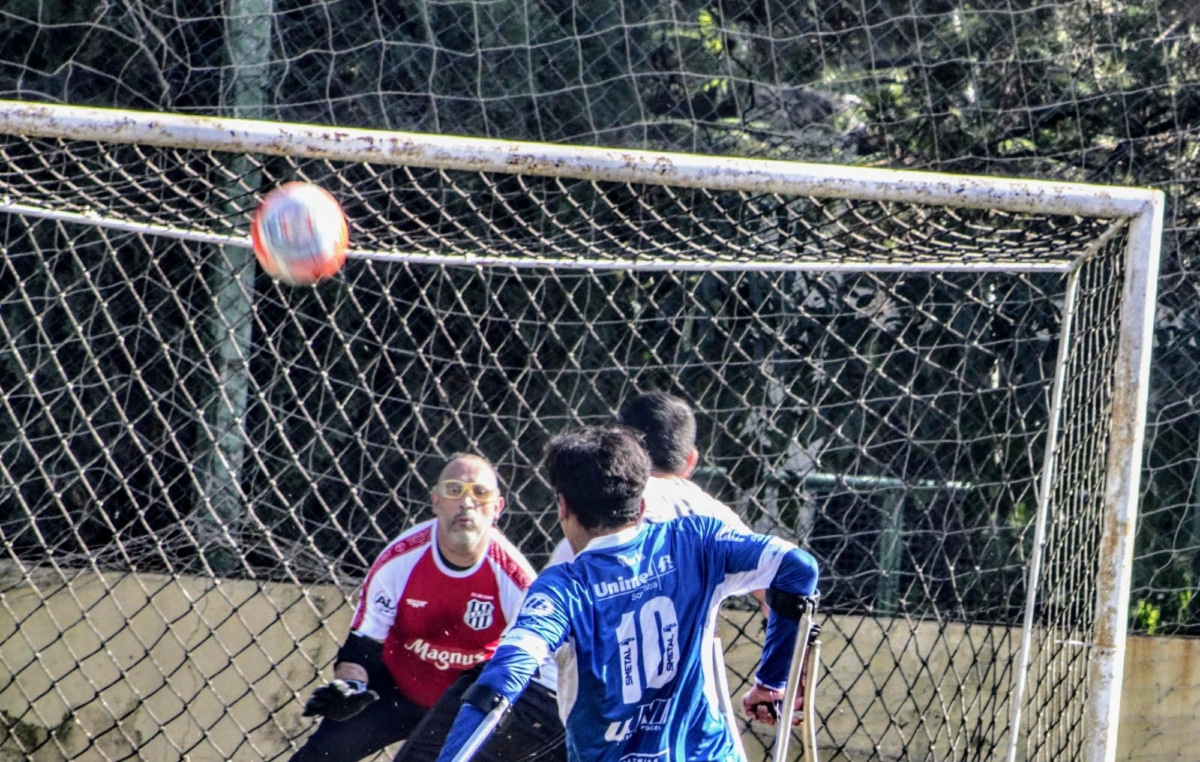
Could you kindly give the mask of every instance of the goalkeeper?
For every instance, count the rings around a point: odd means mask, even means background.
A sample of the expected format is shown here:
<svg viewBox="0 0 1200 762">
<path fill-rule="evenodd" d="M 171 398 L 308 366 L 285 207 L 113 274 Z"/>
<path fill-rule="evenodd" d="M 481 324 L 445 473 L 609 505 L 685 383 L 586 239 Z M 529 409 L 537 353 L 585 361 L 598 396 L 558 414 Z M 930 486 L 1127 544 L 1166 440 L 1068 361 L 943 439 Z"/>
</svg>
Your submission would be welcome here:
<svg viewBox="0 0 1200 762">
<path fill-rule="evenodd" d="M 455 455 L 443 468 L 431 497 L 434 518 L 405 531 L 382 551 L 367 575 L 348 638 L 336 657 L 333 681 L 317 689 L 305 706 L 304 715 L 323 717 L 316 729 L 292 761 L 354 762 L 412 735 L 423 717 L 444 693 L 462 692 L 455 679 L 490 658 L 506 626 L 514 619 L 524 594 L 535 576 L 527 561 L 494 526 L 504 506 L 493 466 L 477 455 Z M 558 718 L 553 690 L 535 683 L 513 712 L 520 721 L 484 749 L 484 757 L 496 760 L 527 759 L 527 750 L 545 742 L 546 728 L 557 729 L 556 745 L 561 751 L 563 728 Z M 446 726 L 436 735 L 439 746 Z"/>
<path fill-rule="evenodd" d="M 558 498 L 558 518 L 577 557 L 572 563 L 551 567 L 531 586 L 517 619 L 464 701 L 438 761 L 448 762 L 497 707 L 516 701 L 548 654 L 555 653 L 561 667 L 559 691 L 561 713 L 566 719 L 568 755 L 573 762 L 617 762 L 622 759 L 727 760 L 739 757 L 731 731 L 721 715 L 705 674 L 706 642 L 722 597 L 770 586 L 775 605 L 794 612 L 800 610 L 803 597 L 815 593 L 817 565 L 810 555 L 777 538 L 740 532 L 708 517 L 692 516 L 660 524 L 642 522 L 650 460 L 629 429 L 593 427 L 554 438 L 545 462 Z M 796 622 L 771 614 L 759 677 L 763 687 L 783 688 Z"/>
</svg>

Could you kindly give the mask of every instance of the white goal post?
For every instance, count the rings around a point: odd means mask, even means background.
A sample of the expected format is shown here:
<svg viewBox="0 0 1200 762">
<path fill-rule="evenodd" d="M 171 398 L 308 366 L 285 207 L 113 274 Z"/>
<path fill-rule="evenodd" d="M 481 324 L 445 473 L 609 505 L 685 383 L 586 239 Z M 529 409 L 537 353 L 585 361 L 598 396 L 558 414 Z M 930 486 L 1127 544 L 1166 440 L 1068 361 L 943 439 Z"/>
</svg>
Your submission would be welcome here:
<svg viewBox="0 0 1200 762">
<path fill-rule="evenodd" d="M 1026 566 L 1020 632 L 996 748 L 1010 761 L 1054 757 L 1026 716 L 1065 698 L 1040 698 L 1029 674 L 1049 675 L 1083 648 L 1085 701 L 1062 749 L 1078 749 L 1089 762 L 1111 762 L 1115 757 L 1164 200 L 1157 190 L 485 139 L 16 102 L 0 102 L 0 140 L 7 169 L 0 170 L 0 210 L 17 218 L 227 247 L 249 247 L 247 215 L 262 188 L 288 177 L 310 177 L 344 199 L 362 190 L 347 207 L 353 225 L 351 258 L 384 266 L 553 271 L 665 273 L 680 279 L 712 273 L 780 273 L 969 276 L 1058 274 L 1062 291 L 1046 298 L 1060 307 L 1053 383 L 1044 392 L 1048 416 L 1027 421 L 1038 429 L 1040 465 Z M 1067 561 L 1045 559 L 1055 542 L 1069 546 L 1075 534 L 1055 535 L 1058 511 L 1095 500 L 1098 518 L 1083 531 L 1089 554 L 1084 571 L 1058 571 Z M 1077 574 L 1087 576 L 1088 609 L 1077 623 L 1057 623 L 1058 593 L 1078 583 Z M 1097 350 L 1103 369 L 1084 370 L 1093 339 L 1075 339 L 1083 313 L 1090 324 L 1113 338 Z M 1083 302 L 1119 275 L 1118 313 Z M 797 392 L 765 390 L 762 409 L 788 404 Z M 765 498 L 747 503 L 761 528 L 771 512 Z M 413 179 L 413 196 L 390 197 L 399 178 Z M 226 447 L 218 459 L 231 473 L 240 473 L 234 451 Z M 1097 470 L 1095 488 L 1061 475 Z M 0 483 L 25 496 L 17 475 L 7 472 Z M 1004 290 L 983 285 L 978 299 L 1003 299 Z M 905 308 L 894 299 L 863 319 Z M 212 195 L 192 204 L 190 187 L 204 187 Z M 215 498 L 205 502 L 215 516 L 231 517 Z M 971 480 L 948 467 L 942 483 Z M 827 712 L 838 699 L 824 693 L 818 712 Z M 871 447 L 873 436 L 865 425 L 857 447 Z M 738 430 L 746 437 L 759 434 L 752 421 Z M 21 498 L 30 516 L 39 510 L 33 498 Z M 1087 269 L 1103 257 L 1112 261 L 1090 275 Z M 874 344 L 851 353 L 873 359 Z M 1062 433 L 1087 421 L 1089 432 Z M 551 531 L 542 517 L 533 520 L 544 534 Z M 213 302 L 231 297 L 216 286 Z M 420 209 L 404 199 L 427 199 Z M 17 342 L 6 332 L 0 347 Z M 812 206 L 797 212 L 793 199 Z M 32 249 L 38 236 L 26 231 Z"/>
</svg>

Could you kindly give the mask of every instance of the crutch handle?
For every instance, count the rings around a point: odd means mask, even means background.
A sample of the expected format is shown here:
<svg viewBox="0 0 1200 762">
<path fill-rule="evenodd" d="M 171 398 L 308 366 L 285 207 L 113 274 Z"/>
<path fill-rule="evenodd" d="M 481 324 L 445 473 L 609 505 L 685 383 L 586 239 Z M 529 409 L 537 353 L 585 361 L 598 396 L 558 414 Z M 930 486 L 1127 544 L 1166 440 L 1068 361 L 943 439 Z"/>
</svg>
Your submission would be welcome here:
<svg viewBox="0 0 1200 762">
<path fill-rule="evenodd" d="M 470 762 L 475 753 L 479 750 L 502 720 L 509 706 L 509 702 L 502 697 L 498 702 L 485 716 L 482 722 L 472 733 L 464 744 L 455 755 L 451 762 Z"/>
<path fill-rule="evenodd" d="M 776 740 L 773 758 L 773 762 L 785 762 L 791 732 L 795 701 L 799 688 L 800 676 L 808 653 L 810 634 L 814 629 L 815 609 L 815 601 L 809 600 L 805 602 L 804 611 L 797 634 L 788 676 L 781 705 L 777 711 Z"/>
</svg>

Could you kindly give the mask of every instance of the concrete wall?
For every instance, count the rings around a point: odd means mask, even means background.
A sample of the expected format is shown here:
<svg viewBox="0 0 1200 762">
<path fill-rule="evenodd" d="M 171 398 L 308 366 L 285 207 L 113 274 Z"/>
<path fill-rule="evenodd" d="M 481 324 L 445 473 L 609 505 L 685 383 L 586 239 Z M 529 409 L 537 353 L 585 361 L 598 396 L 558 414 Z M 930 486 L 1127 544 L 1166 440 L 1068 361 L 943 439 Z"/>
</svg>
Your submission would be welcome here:
<svg viewBox="0 0 1200 762">
<path fill-rule="evenodd" d="M 82 574 L 68 580 L 51 571 L 0 591 L 0 760 L 129 759 L 198 761 L 284 759 L 313 723 L 299 714 L 303 700 L 320 680 L 348 626 L 351 605 L 338 589 L 162 577 Z M 972 757 L 972 749 L 1001 732 L 1007 718 L 1007 675 L 1003 670 L 1018 642 L 1007 629 L 838 617 L 826 625 L 818 707 L 824 719 L 819 735 L 823 762 L 866 759 L 947 759 Z M 1180 639 L 1132 638 L 1128 648 L 1118 760 L 1152 762 L 1190 758 L 1200 746 L 1200 642 Z M 732 612 L 721 625 L 732 691 L 740 697 L 757 663 L 759 624 L 752 615 Z M 752 760 L 765 758 L 772 734 L 748 730 L 743 737 Z M 945 714 L 955 720 L 942 726 L 937 720 Z"/>
<path fill-rule="evenodd" d="M 0 760 L 121 759 L 140 749 L 139 759 L 207 761 L 274 759 L 312 723 L 299 715 L 297 696 L 307 695 L 317 678 L 317 669 L 331 660 L 348 627 L 350 608 L 344 596 L 334 588 L 301 589 L 296 586 L 153 576 L 78 576 L 68 582 L 50 572 L 0 594 L 0 719 Z"/>
</svg>

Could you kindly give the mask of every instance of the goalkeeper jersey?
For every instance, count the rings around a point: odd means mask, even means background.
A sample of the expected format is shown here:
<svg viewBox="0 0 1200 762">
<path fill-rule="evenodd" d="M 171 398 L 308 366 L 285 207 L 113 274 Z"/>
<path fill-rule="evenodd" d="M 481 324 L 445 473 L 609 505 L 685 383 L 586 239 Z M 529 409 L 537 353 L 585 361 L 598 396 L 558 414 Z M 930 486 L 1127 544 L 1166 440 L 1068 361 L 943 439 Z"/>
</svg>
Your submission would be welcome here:
<svg viewBox="0 0 1200 762">
<path fill-rule="evenodd" d="M 549 650 L 555 653 L 559 669 L 559 705 L 568 733 L 568 756 L 579 762 L 706 762 L 738 759 L 734 742 L 717 703 L 708 653 L 720 602 L 726 597 L 770 586 L 786 556 L 790 558 L 787 591 L 807 595 L 816 589 L 816 564 L 808 554 L 777 538 L 741 532 L 709 517 L 691 516 L 660 524 L 645 524 L 593 540 L 573 562 L 549 568 L 532 584 L 515 623 L 501 644 L 517 647 L 540 661 Z"/>
<path fill-rule="evenodd" d="M 535 574 L 520 552 L 494 527 L 487 553 L 471 568 L 462 570 L 449 568 L 436 550 L 436 519 L 411 527 L 387 546 L 371 567 L 363 586 L 350 631 L 383 642 L 383 661 L 404 697 L 420 707 L 430 708 L 462 672 L 491 657 L 507 624 L 512 621 Z"/>
</svg>

